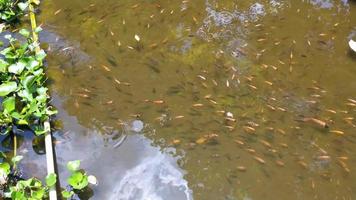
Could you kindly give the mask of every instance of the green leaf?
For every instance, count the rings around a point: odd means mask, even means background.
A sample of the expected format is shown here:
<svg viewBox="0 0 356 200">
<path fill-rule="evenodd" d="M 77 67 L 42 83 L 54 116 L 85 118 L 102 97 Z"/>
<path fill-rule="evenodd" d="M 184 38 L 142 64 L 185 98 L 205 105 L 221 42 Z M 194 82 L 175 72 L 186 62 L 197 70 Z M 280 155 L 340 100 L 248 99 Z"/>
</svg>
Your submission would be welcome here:
<svg viewBox="0 0 356 200">
<path fill-rule="evenodd" d="M 77 160 L 73 161 L 69 161 L 67 164 L 67 169 L 72 172 L 74 172 L 78 170 L 79 170 L 80 164 L 80 160 Z"/>
<path fill-rule="evenodd" d="M 33 99 L 33 97 L 31 93 L 29 92 L 31 91 L 26 90 L 22 90 L 18 92 L 18 95 L 23 98 L 31 102 Z"/>
<path fill-rule="evenodd" d="M 40 0 L 32 0 L 32 4 L 33 3 L 37 5 L 41 4 L 40 3 Z"/>
<path fill-rule="evenodd" d="M 20 119 L 22 117 L 21 114 L 20 114 L 17 112 L 13 112 L 12 111 L 11 116 L 16 119 Z M 19 121 L 18 124 L 20 124 Z"/>
<path fill-rule="evenodd" d="M 16 164 L 21 161 L 23 158 L 23 156 L 19 155 L 15 156 L 14 156 L 11 160 L 14 165 L 18 165 Z"/>
<path fill-rule="evenodd" d="M 36 60 L 41 61 L 46 57 L 46 55 L 45 51 L 41 49 L 40 51 L 36 53 Z"/>
<path fill-rule="evenodd" d="M 37 27 L 36 27 L 34 31 L 37 33 L 41 32 L 43 29 L 39 26 Z"/>
<path fill-rule="evenodd" d="M 36 77 L 32 75 L 25 77 L 22 82 L 23 85 L 25 89 L 29 91 L 31 93 L 35 92 L 34 83 L 35 83 L 35 79 Z"/>
<path fill-rule="evenodd" d="M 6 179 L 7 177 L 10 173 L 10 165 L 7 163 L 0 163 L 0 178 L 2 178 Z"/>
<path fill-rule="evenodd" d="M 15 74 L 20 74 L 24 69 L 26 65 L 26 63 L 22 61 L 20 61 L 16 63 L 9 66 L 8 71 Z"/>
<path fill-rule="evenodd" d="M 30 36 L 30 32 L 26 29 L 21 29 L 19 32 L 21 35 L 27 38 Z"/>
<path fill-rule="evenodd" d="M 28 7 L 28 3 L 26 3 L 20 2 L 19 4 L 18 2 L 18 7 L 23 11 Z"/>
<path fill-rule="evenodd" d="M 29 62 L 27 64 L 27 68 L 30 70 L 35 70 L 39 67 L 40 63 L 36 60 L 35 60 L 32 58 L 30 58 Z"/>
<path fill-rule="evenodd" d="M 48 89 L 49 88 L 43 87 L 39 87 L 41 88 L 37 88 L 37 90 L 36 90 L 39 95 L 46 95 L 46 93 Z"/>
<path fill-rule="evenodd" d="M 15 111 L 15 97 L 9 97 L 5 99 L 2 104 L 3 104 L 3 108 L 5 109 L 7 113 L 11 113 L 14 109 Z"/>
<path fill-rule="evenodd" d="M 81 172 L 79 171 L 75 171 L 67 180 L 68 184 L 72 186 L 74 189 L 81 190 L 85 188 L 88 184 L 88 177 Z"/>
<path fill-rule="evenodd" d="M 6 72 L 8 64 L 7 62 L 2 59 L 0 59 L 0 72 Z"/>
<path fill-rule="evenodd" d="M 45 190 L 44 188 L 40 188 L 36 191 L 32 190 L 32 194 L 31 195 L 33 200 L 42 200 L 45 194 Z"/>
<path fill-rule="evenodd" d="M 7 95 L 12 92 L 14 92 L 17 88 L 17 83 L 13 81 L 9 82 L 7 82 L 0 85 L 0 96 L 2 97 Z"/>
<path fill-rule="evenodd" d="M 47 175 L 46 178 L 46 182 L 47 186 L 51 187 L 54 186 L 57 180 L 57 175 L 55 173 L 51 173 Z"/>
<path fill-rule="evenodd" d="M 61 193 L 64 199 L 65 198 L 67 199 L 70 198 L 74 195 L 74 192 L 72 191 L 63 190 Z"/>
</svg>

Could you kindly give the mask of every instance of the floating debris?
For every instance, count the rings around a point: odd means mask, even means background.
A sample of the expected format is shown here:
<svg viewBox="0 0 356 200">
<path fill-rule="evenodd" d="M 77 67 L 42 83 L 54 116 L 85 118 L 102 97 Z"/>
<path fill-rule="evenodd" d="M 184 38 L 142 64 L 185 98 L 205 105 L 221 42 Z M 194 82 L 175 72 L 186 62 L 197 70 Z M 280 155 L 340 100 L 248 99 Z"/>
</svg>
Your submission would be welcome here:
<svg viewBox="0 0 356 200">
<path fill-rule="evenodd" d="M 131 124 L 131 130 L 135 132 L 141 132 L 144 126 L 144 123 L 140 120 L 134 120 Z"/>
</svg>

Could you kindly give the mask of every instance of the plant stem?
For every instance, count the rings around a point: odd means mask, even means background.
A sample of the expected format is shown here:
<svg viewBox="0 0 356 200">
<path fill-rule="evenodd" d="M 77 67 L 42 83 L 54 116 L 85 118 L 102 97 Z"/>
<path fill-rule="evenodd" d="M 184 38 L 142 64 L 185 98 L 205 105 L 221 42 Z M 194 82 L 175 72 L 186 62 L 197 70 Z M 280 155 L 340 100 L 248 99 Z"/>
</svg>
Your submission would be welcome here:
<svg viewBox="0 0 356 200">
<path fill-rule="evenodd" d="M 14 147 L 13 153 L 14 151 L 14 156 L 12 157 L 16 157 L 17 155 L 17 138 L 15 133 L 13 133 L 13 138 L 14 146 L 13 149 Z M 16 164 L 14 164 L 13 168 L 16 169 Z"/>
</svg>

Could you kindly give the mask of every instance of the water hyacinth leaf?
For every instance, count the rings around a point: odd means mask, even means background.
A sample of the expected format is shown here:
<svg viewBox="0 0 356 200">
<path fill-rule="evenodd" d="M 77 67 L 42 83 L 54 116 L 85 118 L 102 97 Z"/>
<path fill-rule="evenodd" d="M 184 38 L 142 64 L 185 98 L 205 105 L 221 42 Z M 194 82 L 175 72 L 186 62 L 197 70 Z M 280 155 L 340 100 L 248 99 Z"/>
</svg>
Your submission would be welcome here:
<svg viewBox="0 0 356 200">
<path fill-rule="evenodd" d="M 17 122 L 19 125 L 28 125 L 29 124 L 28 121 L 21 119 Z"/>
<path fill-rule="evenodd" d="M 10 165 L 7 163 L 0 163 L 0 185 L 2 185 L 6 184 L 8 175 L 9 175 L 10 171 Z"/>
<path fill-rule="evenodd" d="M 19 32 L 21 35 L 27 38 L 30 36 L 30 32 L 26 29 L 21 29 Z"/>
<path fill-rule="evenodd" d="M 33 97 L 31 93 L 27 90 L 22 90 L 18 92 L 18 95 L 23 98 L 31 102 L 33 99 Z"/>
<path fill-rule="evenodd" d="M 36 60 L 41 61 L 46 57 L 46 55 L 45 51 L 41 49 L 37 54 L 36 52 Z"/>
<path fill-rule="evenodd" d="M 33 72 L 33 75 L 38 76 L 43 75 L 43 69 L 41 68 Z"/>
<path fill-rule="evenodd" d="M 46 103 L 47 97 L 47 95 L 40 94 L 42 95 L 38 95 L 36 98 L 37 101 L 41 103 Z"/>
<path fill-rule="evenodd" d="M 13 112 L 11 113 L 11 117 L 12 117 L 19 120 L 20 119 L 22 118 L 22 115 L 17 112 Z M 18 121 L 18 123 L 19 123 L 19 122 Z"/>
<path fill-rule="evenodd" d="M 15 74 L 20 74 L 24 69 L 26 65 L 26 63 L 22 61 L 20 61 L 16 63 L 9 66 L 8 71 Z"/>
<path fill-rule="evenodd" d="M 41 32 L 43 29 L 39 26 L 37 27 L 36 27 L 34 31 L 37 33 Z"/>
<path fill-rule="evenodd" d="M 80 190 L 85 188 L 88 184 L 88 177 L 81 172 L 80 171 L 76 171 L 69 177 L 67 181 L 69 185 L 73 187 L 75 189 Z"/>
<path fill-rule="evenodd" d="M 30 70 L 36 70 L 40 65 L 40 63 L 36 60 L 32 58 L 28 61 L 27 68 Z"/>
<path fill-rule="evenodd" d="M 14 109 L 15 111 L 15 97 L 10 97 L 6 98 L 3 102 L 3 106 L 4 110 L 8 113 L 11 113 Z"/>
<path fill-rule="evenodd" d="M 74 192 L 72 191 L 63 190 L 61 193 L 64 199 L 65 198 L 67 199 L 70 198 L 74 195 Z"/>
<path fill-rule="evenodd" d="M 36 90 L 39 95 L 45 95 L 48 89 L 45 87 L 39 87 L 41 88 L 37 88 L 37 90 Z"/>
<path fill-rule="evenodd" d="M 55 173 L 51 173 L 46 176 L 46 181 L 45 179 L 47 186 L 51 187 L 55 185 L 57 179 L 57 175 Z"/>
<path fill-rule="evenodd" d="M 37 5 L 41 4 L 40 3 L 40 0 L 32 0 L 32 4 L 33 3 Z"/>
<path fill-rule="evenodd" d="M 5 163 L 0 163 L 0 178 L 5 178 L 9 175 L 10 171 L 10 165 L 8 163 L 4 162 Z"/>
<path fill-rule="evenodd" d="M 17 83 L 13 81 L 9 82 L 7 82 L 0 85 L 0 96 L 2 97 L 7 95 L 12 92 L 14 92 L 17 88 Z"/>
<path fill-rule="evenodd" d="M 46 110 L 46 114 L 49 116 L 54 115 L 58 113 L 58 111 L 54 109 L 53 110 L 48 108 Z"/>
<path fill-rule="evenodd" d="M 80 164 L 80 160 L 77 160 L 73 161 L 69 161 L 67 164 L 67 169 L 72 172 L 79 170 Z"/>
<path fill-rule="evenodd" d="M 1 73 L 6 72 L 8 64 L 7 62 L 2 59 L 0 59 L 0 72 L 3 72 Z"/>
<path fill-rule="evenodd" d="M 14 165 L 18 165 L 16 164 L 19 163 L 23 158 L 23 156 L 19 155 L 18 156 L 14 156 L 11 160 Z"/>
<path fill-rule="evenodd" d="M 45 189 L 43 188 L 39 188 L 37 191 L 33 190 L 31 192 L 31 197 L 33 198 L 30 198 L 36 200 L 39 199 L 37 200 L 43 199 L 43 198 L 45 195 Z"/>
<path fill-rule="evenodd" d="M 36 80 L 35 77 L 36 79 L 36 77 L 32 75 L 25 77 L 22 82 L 23 85 L 25 89 L 31 92 L 31 93 L 35 92 L 36 88 L 33 86 L 35 86 L 34 84 Z"/>
<path fill-rule="evenodd" d="M 20 2 L 19 4 L 18 2 L 18 7 L 23 11 L 28 7 L 28 3 L 26 2 L 27 3 Z"/>
</svg>

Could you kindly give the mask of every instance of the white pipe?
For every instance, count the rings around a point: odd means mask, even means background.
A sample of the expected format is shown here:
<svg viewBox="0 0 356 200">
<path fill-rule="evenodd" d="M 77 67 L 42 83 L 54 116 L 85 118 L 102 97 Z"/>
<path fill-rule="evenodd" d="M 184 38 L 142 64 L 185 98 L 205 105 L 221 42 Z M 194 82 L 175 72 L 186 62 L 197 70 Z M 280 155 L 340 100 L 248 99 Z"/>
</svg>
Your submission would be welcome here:
<svg viewBox="0 0 356 200">
<path fill-rule="evenodd" d="M 45 121 L 44 126 L 45 131 L 46 129 L 45 138 L 45 148 L 46 152 L 47 170 L 47 174 L 50 174 L 55 173 L 54 158 L 53 144 L 52 140 L 52 136 L 50 128 L 50 124 L 49 121 Z M 52 200 L 57 200 L 56 184 L 49 189 L 49 199 Z"/>
<path fill-rule="evenodd" d="M 349 45 L 351 49 L 355 52 L 356 52 L 356 42 L 351 39 L 349 42 Z"/>
</svg>

